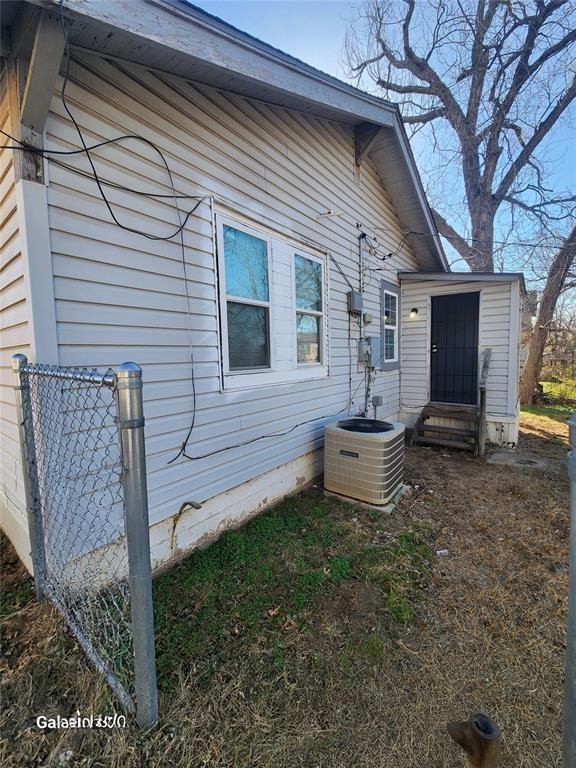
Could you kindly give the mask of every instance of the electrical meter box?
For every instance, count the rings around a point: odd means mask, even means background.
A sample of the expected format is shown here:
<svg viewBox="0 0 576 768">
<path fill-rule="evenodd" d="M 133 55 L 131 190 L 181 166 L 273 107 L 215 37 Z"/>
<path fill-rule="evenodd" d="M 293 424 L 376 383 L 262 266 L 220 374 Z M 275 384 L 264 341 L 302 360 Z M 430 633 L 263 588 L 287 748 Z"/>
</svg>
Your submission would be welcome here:
<svg viewBox="0 0 576 768">
<path fill-rule="evenodd" d="M 357 291 L 351 290 L 347 293 L 348 306 L 348 310 L 350 314 L 361 315 L 363 310 L 363 294 Z"/>
<path fill-rule="evenodd" d="M 358 356 L 358 362 L 365 364 L 368 368 L 380 368 L 381 355 L 380 336 L 368 336 L 363 338 L 359 341 Z"/>
<path fill-rule="evenodd" d="M 381 360 L 381 340 L 380 336 L 368 336 L 366 338 L 370 351 L 370 367 L 378 369 L 380 368 Z"/>
</svg>

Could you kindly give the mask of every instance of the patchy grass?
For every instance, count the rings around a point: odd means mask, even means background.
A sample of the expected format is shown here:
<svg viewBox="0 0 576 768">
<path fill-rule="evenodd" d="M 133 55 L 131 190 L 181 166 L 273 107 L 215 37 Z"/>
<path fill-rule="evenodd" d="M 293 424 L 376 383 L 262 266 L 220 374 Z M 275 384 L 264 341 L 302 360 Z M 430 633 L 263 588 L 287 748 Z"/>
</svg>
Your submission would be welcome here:
<svg viewBox="0 0 576 768">
<path fill-rule="evenodd" d="M 244 768 L 367 768 L 375 766 L 461 768 L 464 755 L 446 736 L 445 722 L 482 709 L 494 717 L 503 731 L 503 764 L 516 768 L 548 768 L 560 764 L 561 712 L 567 588 L 568 486 L 565 475 L 567 426 L 547 415 L 523 413 L 520 450 L 547 457 L 550 470 L 496 466 L 454 451 L 408 448 L 406 475 L 415 488 L 390 516 L 343 504 L 312 489 L 276 507 L 159 578 L 155 585 L 161 721 L 149 734 L 136 729 L 41 732 L 35 727 L 36 714 L 109 713 L 121 710 L 48 603 L 13 601 L 16 611 L 3 620 L 1 765 L 85 768 Z M 12 583 L 30 584 L 20 570 Z M 448 556 L 431 554 L 445 548 Z"/>
<path fill-rule="evenodd" d="M 369 584 L 379 591 L 391 617 L 404 625 L 413 619 L 418 580 L 431 560 L 431 552 L 420 531 L 409 528 L 390 540 L 380 541 L 373 514 L 334 500 L 327 501 L 318 493 L 309 492 L 288 500 L 251 521 L 241 529 L 227 532 L 208 549 L 193 553 L 187 560 L 159 578 L 154 585 L 157 645 L 157 665 L 161 687 L 170 688 L 176 684 L 182 671 L 192 664 L 202 670 L 201 677 L 210 681 L 218 669 L 242 648 L 257 647 L 260 658 L 272 658 L 275 668 L 283 667 L 291 633 L 305 632 L 308 615 L 320 601 L 338 591 L 339 585 L 356 580 Z"/>
<path fill-rule="evenodd" d="M 362 642 L 360 646 L 360 652 L 367 660 L 374 662 L 381 662 L 384 657 L 387 643 L 385 638 L 380 633 L 375 633 L 367 636 Z"/>
<path fill-rule="evenodd" d="M 543 381 L 542 384 L 544 394 L 560 402 L 564 402 L 570 404 L 576 404 L 576 379 L 572 378 L 568 378 L 561 381 Z"/>
<path fill-rule="evenodd" d="M 26 607 L 34 599 L 34 591 L 33 580 L 28 576 L 27 572 L 4 536 L 0 534 L 0 553 L 1 571 L 0 594 L 0 620 Z"/>
<path fill-rule="evenodd" d="M 565 425 L 565 423 L 576 410 L 576 406 L 564 405 L 559 403 L 557 404 L 527 405 L 521 405 L 521 413 L 530 414 L 553 420 Z"/>
<path fill-rule="evenodd" d="M 544 394 L 549 402 L 530 406 L 526 405 L 521 406 L 522 413 L 530 414 L 547 419 L 552 419 L 564 425 L 567 420 L 572 414 L 576 412 L 576 379 L 567 379 L 560 382 L 553 382 L 545 381 L 541 382 Z"/>
</svg>

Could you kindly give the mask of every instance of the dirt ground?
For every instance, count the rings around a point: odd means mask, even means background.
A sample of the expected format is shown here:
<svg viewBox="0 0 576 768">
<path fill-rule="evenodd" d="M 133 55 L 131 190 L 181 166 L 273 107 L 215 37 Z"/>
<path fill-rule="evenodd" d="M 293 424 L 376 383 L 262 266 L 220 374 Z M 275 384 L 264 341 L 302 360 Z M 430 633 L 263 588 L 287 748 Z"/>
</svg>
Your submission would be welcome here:
<svg viewBox="0 0 576 768">
<path fill-rule="evenodd" d="M 523 414 L 520 451 L 547 458 L 547 468 L 495 466 L 461 453 L 420 447 L 407 449 L 406 479 L 414 488 L 389 518 L 374 520 L 359 508 L 350 512 L 381 538 L 393 540 L 402 530 L 422 530 L 434 555 L 430 567 L 417 578 L 418 593 L 411 621 L 395 622 L 373 583 L 357 577 L 336 585 L 307 608 L 300 626 L 285 643 L 283 664 L 256 664 L 247 649 L 229 654 L 207 683 L 194 664 L 184 665 L 175 684 L 161 692 L 161 722 L 152 732 L 140 733 L 133 725 L 113 731 L 40 731 L 35 723 L 38 714 L 109 713 L 119 709 L 49 605 L 33 602 L 29 578 L 9 552 L 4 554 L 2 694 L 2 765 L 11 768 L 26 766 L 110 766 L 121 768 L 148 766 L 319 768 L 452 768 L 465 765 L 462 753 L 446 736 L 446 722 L 482 710 L 496 719 L 503 733 L 502 765 L 511 768 L 552 768 L 560 765 L 562 684 L 565 640 L 569 490 L 566 475 L 567 426 L 545 415 Z"/>
</svg>

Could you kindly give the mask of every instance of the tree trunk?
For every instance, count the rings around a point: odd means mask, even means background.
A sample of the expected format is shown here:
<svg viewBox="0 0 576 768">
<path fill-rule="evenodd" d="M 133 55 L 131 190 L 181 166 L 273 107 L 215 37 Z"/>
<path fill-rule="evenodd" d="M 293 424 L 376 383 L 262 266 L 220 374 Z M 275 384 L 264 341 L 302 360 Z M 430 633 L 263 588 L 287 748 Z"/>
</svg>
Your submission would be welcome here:
<svg viewBox="0 0 576 768">
<path fill-rule="evenodd" d="M 567 275 L 574 260 L 576 252 L 576 227 L 575 227 L 557 253 L 551 266 L 541 300 L 534 330 L 531 337 L 527 356 L 520 382 L 520 401 L 524 404 L 531 404 L 540 375 L 545 347 L 551 322 L 552 321 L 558 298 L 563 288 Z"/>
<path fill-rule="evenodd" d="M 437 210 L 433 208 L 433 213 L 439 233 L 449 241 L 451 245 L 468 265 L 472 272 L 494 272 L 493 245 L 494 214 L 489 202 L 485 203 L 476 203 L 474 208 L 475 213 L 472 219 L 472 240 L 471 244 L 455 230 Z"/>
<path fill-rule="evenodd" d="M 472 272 L 494 272 L 493 248 L 494 224 L 494 216 L 489 202 L 479 199 L 476 205 L 476 213 L 471 217 L 472 229 L 472 241 L 471 246 L 472 254 L 468 262 Z"/>
</svg>

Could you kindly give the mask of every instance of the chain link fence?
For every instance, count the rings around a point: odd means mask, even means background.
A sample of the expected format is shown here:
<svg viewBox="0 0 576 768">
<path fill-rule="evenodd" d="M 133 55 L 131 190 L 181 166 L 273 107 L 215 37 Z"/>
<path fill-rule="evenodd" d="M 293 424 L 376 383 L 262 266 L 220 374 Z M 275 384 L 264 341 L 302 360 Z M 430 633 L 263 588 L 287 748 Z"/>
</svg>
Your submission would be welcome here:
<svg viewBox="0 0 576 768">
<path fill-rule="evenodd" d="M 20 354 L 13 358 L 32 556 L 37 597 L 47 596 L 64 616 L 68 626 L 98 671 L 103 675 L 127 711 L 135 713 L 142 726 L 152 725 L 157 715 L 145 459 L 141 386 L 141 370 L 133 364 L 124 364 L 116 372 L 31 364 Z"/>
</svg>

